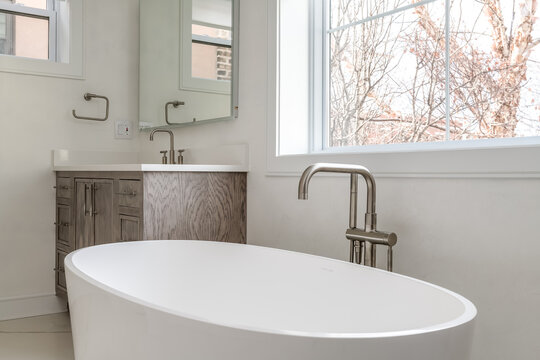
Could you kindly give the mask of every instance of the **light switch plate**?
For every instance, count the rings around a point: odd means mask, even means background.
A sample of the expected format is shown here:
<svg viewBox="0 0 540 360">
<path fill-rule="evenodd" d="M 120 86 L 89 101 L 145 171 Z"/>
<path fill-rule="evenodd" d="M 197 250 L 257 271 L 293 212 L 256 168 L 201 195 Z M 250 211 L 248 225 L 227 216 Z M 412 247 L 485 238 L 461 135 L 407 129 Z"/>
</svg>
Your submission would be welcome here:
<svg viewBox="0 0 540 360">
<path fill-rule="evenodd" d="M 132 123 L 129 121 L 116 120 L 118 121 L 115 121 L 115 138 L 118 139 L 131 139 L 132 137 Z"/>
</svg>

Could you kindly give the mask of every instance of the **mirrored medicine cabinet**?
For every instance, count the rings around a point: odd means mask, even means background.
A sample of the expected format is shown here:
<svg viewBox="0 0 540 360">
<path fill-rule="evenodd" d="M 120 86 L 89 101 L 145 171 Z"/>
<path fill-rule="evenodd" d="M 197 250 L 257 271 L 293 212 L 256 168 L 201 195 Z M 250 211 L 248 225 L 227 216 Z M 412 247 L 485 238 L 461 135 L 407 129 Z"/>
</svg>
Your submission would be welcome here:
<svg viewBox="0 0 540 360">
<path fill-rule="evenodd" d="M 159 0 L 140 0 L 140 107 L 139 124 L 141 129 L 150 129 L 160 127 L 175 127 L 200 124 L 234 118 L 237 111 L 238 43 L 238 14 L 239 0 Z"/>
</svg>

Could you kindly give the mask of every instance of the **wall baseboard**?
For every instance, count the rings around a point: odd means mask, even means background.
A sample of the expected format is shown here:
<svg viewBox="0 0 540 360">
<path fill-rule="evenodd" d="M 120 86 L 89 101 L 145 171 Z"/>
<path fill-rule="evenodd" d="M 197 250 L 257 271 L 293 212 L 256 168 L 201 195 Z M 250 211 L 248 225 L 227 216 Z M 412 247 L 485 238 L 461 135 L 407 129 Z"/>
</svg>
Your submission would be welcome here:
<svg viewBox="0 0 540 360">
<path fill-rule="evenodd" d="M 53 294 L 43 294 L 41 295 L 37 295 L 22 297 L 0 299 L 0 321 L 4 320 L 8 320 L 59 313 L 67 311 L 67 302 Z"/>
</svg>

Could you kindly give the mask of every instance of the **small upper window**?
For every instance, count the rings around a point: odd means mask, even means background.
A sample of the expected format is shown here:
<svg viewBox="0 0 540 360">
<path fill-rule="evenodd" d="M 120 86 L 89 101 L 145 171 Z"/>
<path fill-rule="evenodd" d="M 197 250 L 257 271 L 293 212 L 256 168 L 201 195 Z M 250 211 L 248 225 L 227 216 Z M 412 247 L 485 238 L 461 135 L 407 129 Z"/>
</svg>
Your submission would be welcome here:
<svg viewBox="0 0 540 360">
<path fill-rule="evenodd" d="M 65 1 L 53 0 L 0 0 L 0 54 L 4 55 L 57 62 L 69 62 L 68 56 L 69 52 L 66 48 L 69 44 L 59 44 L 58 40 L 69 38 L 65 34 L 61 34 L 58 28 L 66 30 L 65 24 L 69 24 L 68 17 L 69 12 L 65 10 Z"/>
</svg>

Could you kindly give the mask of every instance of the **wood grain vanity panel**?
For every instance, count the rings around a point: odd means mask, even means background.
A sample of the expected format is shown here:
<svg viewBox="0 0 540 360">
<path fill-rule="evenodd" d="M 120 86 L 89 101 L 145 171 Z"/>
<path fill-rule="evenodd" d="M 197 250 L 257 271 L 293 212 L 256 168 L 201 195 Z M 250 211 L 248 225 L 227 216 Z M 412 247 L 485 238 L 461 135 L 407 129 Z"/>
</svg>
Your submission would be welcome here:
<svg viewBox="0 0 540 360">
<path fill-rule="evenodd" d="M 175 239 L 175 237 L 180 231 L 178 228 L 178 219 L 182 215 L 180 208 L 183 201 L 182 199 L 180 185 L 177 179 L 176 173 L 154 172 L 144 174 L 143 184 L 144 188 L 143 215 L 144 218 L 143 225 L 144 230 L 143 239 L 148 240 L 160 240 Z"/>
<path fill-rule="evenodd" d="M 240 225 L 231 228 L 231 237 L 241 239 L 240 243 L 246 244 L 247 240 L 247 175 L 244 173 L 235 173 L 235 184 L 233 196 L 233 207 L 238 210 L 234 212 L 234 216 L 232 222 Z"/>
<path fill-rule="evenodd" d="M 241 189 L 245 189 L 245 183 L 246 175 L 239 173 L 206 173 L 181 172 L 177 173 L 146 173 L 144 180 L 144 239 L 175 239 L 220 241 L 246 243 L 245 192 L 241 194 Z"/>
<path fill-rule="evenodd" d="M 235 183 L 234 174 L 192 173 L 179 174 L 185 200 L 183 209 L 184 213 L 184 226 L 186 230 L 186 239 L 197 239 L 217 241 L 225 241 L 242 242 L 243 239 L 234 236 L 231 230 L 237 227 L 237 223 L 234 222 L 235 213 L 234 202 L 234 191 Z"/>
</svg>

